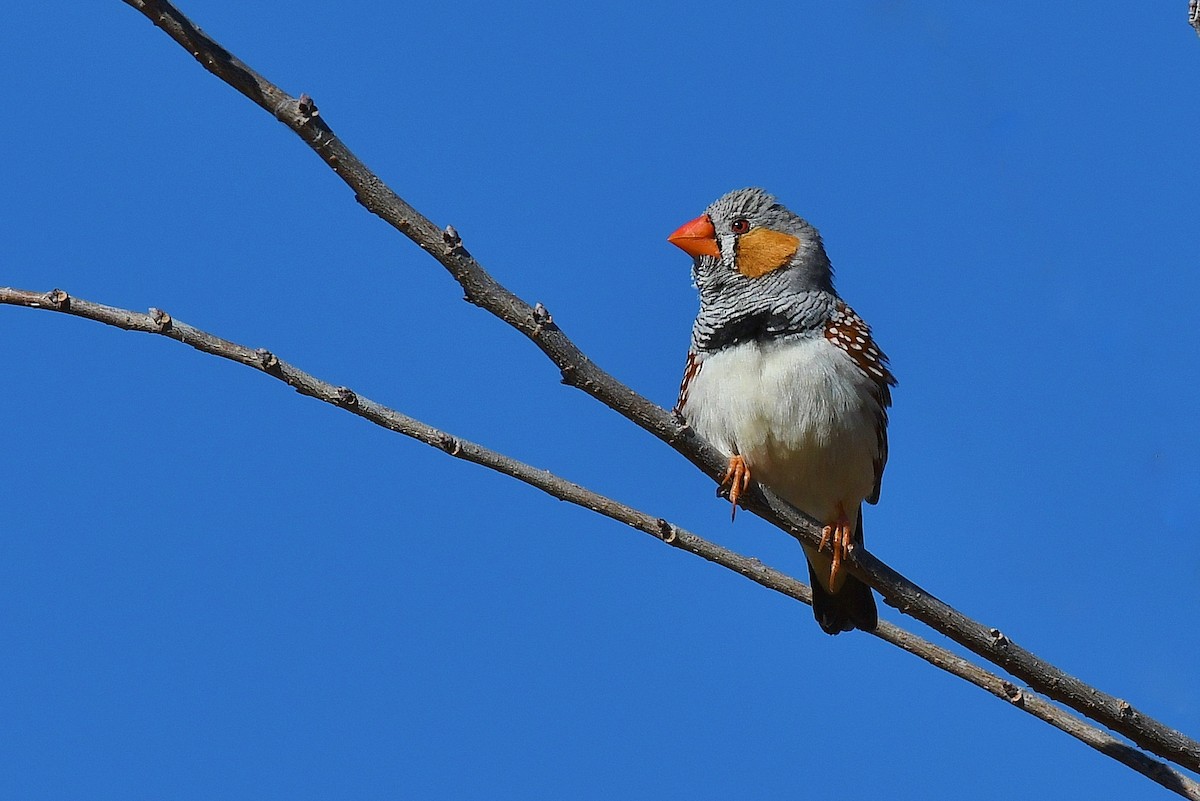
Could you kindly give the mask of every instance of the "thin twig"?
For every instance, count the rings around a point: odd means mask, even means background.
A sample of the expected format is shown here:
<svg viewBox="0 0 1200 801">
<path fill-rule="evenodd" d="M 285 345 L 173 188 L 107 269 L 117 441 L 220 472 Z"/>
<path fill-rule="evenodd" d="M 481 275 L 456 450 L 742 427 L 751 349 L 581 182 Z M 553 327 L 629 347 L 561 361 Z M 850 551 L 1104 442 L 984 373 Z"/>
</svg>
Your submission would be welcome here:
<svg viewBox="0 0 1200 801">
<path fill-rule="evenodd" d="M 180 322 L 157 308 L 145 314 L 74 298 L 61 290 L 44 293 L 0 287 L 0 303 L 67 313 L 128 330 L 161 335 L 216 356 L 247 365 L 285 383 L 300 392 L 460 458 L 507 475 L 556 497 L 596 512 L 648 534 L 672 546 L 736 572 L 769 589 L 811 605 L 811 590 L 807 585 L 779 571 L 702 538 L 666 520 L 645 513 L 559 477 L 426 424 L 366 398 L 348 388 L 323 381 L 276 357 L 271 351 L 242 346 Z M 871 633 L 973 684 L 1056 727 L 1184 797 L 1200 801 L 1200 785 L 1188 777 L 1037 696 L 904 629 L 884 621 Z"/>
<path fill-rule="evenodd" d="M 725 458 L 678 419 L 636 393 L 596 366 L 552 323 L 545 323 L 533 308 L 498 283 L 473 259 L 452 227 L 441 230 L 392 191 L 335 136 L 307 94 L 294 99 L 201 32 L 167 0 L 123 0 L 149 18 L 214 74 L 268 111 L 299 135 L 355 192 L 360 203 L 400 231 L 441 263 L 461 285 L 468 301 L 486 309 L 533 340 L 560 369 L 565 383 L 580 388 L 668 444 L 715 480 L 724 472 Z M 1125 701 L 1095 689 L 1021 647 L 998 630 L 969 619 L 860 548 L 851 554 L 849 570 L 880 592 L 888 603 L 940 632 L 1038 690 L 1131 739 L 1142 748 L 1200 773 L 1200 743 L 1140 712 Z M 798 539 L 816 547 L 820 537 L 820 525 L 761 486 L 752 486 L 744 505 Z"/>
<path fill-rule="evenodd" d="M 295 100 L 211 39 L 166 0 L 123 0 L 142 13 L 190 53 L 209 71 L 258 104 L 298 134 L 355 192 L 357 200 L 438 260 L 462 286 L 467 300 L 491 312 L 530 338 L 561 370 L 564 382 L 582 390 L 658 437 L 714 479 L 723 474 L 727 460 L 679 419 L 642 397 L 596 366 L 554 325 L 491 277 L 465 248 L 459 235 L 451 227 L 441 230 L 392 191 L 335 136 L 307 94 Z M 1040 691 L 1131 739 L 1142 748 L 1200 773 L 1200 743 L 1140 712 L 1125 701 L 1095 689 L 1021 647 L 998 630 L 969 619 L 860 548 L 851 554 L 848 569 L 880 592 L 889 604 L 921 621 Z M 744 505 L 793 536 L 815 547 L 820 541 L 821 525 L 761 486 L 752 486 Z"/>
</svg>

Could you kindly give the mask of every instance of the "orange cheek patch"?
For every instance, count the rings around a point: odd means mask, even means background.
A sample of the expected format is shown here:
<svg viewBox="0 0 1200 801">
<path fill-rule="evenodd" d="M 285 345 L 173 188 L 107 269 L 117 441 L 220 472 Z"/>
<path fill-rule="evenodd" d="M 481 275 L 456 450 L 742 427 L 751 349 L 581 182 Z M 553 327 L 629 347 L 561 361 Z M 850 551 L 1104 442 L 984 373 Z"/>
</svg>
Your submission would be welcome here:
<svg viewBox="0 0 1200 801">
<path fill-rule="evenodd" d="M 763 228 L 757 228 L 741 236 L 738 244 L 737 257 L 737 269 L 744 275 L 751 278 L 757 278 L 787 265 L 796 253 L 800 241 L 792 235 Z"/>
</svg>

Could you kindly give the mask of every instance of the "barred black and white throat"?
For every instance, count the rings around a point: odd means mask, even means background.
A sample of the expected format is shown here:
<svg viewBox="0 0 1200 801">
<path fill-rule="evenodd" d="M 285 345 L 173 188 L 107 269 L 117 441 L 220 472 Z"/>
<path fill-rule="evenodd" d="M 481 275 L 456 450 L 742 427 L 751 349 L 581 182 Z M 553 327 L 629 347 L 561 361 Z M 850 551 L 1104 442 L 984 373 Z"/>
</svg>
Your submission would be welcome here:
<svg viewBox="0 0 1200 801">
<path fill-rule="evenodd" d="M 805 546 L 814 593 L 814 613 L 823 630 L 831 634 L 856 628 L 872 630 L 878 621 L 871 589 L 843 569 L 845 556 L 862 542 L 861 503 L 876 503 L 887 455 L 887 410 L 895 381 L 865 322 L 835 293 L 831 264 L 817 230 L 762 189 L 748 188 L 726 194 L 668 239 L 693 256 L 692 276 L 701 300 L 676 410 L 702 435 L 730 457 L 730 498 L 736 505 L 739 485 L 751 477 L 822 523 L 832 544 L 828 553 Z"/>
</svg>

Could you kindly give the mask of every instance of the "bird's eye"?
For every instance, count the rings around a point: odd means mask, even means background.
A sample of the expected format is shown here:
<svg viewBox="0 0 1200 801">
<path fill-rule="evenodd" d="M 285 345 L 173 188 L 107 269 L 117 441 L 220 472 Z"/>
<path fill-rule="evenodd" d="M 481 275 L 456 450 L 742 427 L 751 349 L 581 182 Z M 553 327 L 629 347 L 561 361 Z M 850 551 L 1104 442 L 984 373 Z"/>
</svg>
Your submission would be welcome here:
<svg viewBox="0 0 1200 801">
<path fill-rule="evenodd" d="M 744 234 L 750 230 L 750 225 L 749 221 L 743 218 L 740 218 L 733 221 L 731 225 L 731 231 L 736 234 Z"/>
</svg>

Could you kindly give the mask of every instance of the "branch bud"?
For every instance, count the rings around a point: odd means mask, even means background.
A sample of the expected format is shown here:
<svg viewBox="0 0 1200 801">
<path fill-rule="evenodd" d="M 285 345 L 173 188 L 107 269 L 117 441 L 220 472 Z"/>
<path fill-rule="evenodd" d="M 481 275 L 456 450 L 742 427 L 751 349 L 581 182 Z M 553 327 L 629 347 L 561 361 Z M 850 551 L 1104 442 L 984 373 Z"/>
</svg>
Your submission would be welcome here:
<svg viewBox="0 0 1200 801">
<path fill-rule="evenodd" d="M 173 321 L 170 315 L 164 311 L 153 307 L 148 310 L 148 315 L 157 328 L 159 332 L 164 332 L 170 329 Z"/>
<path fill-rule="evenodd" d="M 46 299 L 50 306 L 56 309 L 65 310 L 70 308 L 70 297 L 68 293 L 56 287 L 46 295 Z"/>
</svg>

